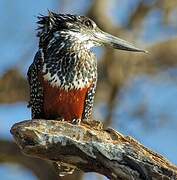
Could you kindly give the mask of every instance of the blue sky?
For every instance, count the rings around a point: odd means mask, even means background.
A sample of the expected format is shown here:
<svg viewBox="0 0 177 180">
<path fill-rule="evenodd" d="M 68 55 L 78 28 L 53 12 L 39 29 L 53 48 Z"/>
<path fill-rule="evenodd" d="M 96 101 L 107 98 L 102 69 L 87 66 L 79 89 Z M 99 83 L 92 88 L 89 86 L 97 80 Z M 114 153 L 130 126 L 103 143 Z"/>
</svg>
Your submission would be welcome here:
<svg viewBox="0 0 177 180">
<path fill-rule="evenodd" d="M 17 165 L 13 164 L 14 165 L 6 164 L 0 164 L 0 169 L 1 179 L 4 180 L 13 180 L 17 179 L 18 180 L 22 179 L 23 180 L 25 177 L 25 180 L 37 180 L 37 179 L 29 170 L 25 169 L 22 167 L 16 164 Z"/>
<path fill-rule="evenodd" d="M 167 77 L 172 76 L 177 77 L 176 69 L 175 68 L 159 74 L 154 80 L 144 75 L 131 80 L 128 86 L 122 89 L 122 95 L 120 101 L 121 102 L 114 115 L 115 123 L 113 126 L 120 130 L 123 133 L 134 137 L 147 146 L 166 156 L 171 161 L 177 165 L 177 143 L 174 139 L 177 135 L 177 109 L 177 88 L 176 81 L 172 81 Z M 91 5 L 90 1 L 85 0 L 73 1 L 66 0 L 68 6 L 64 8 L 57 0 L 46 0 L 30 1 L 18 0 L 14 1 L 8 0 L 0 0 L 0 15 L 1 19 L 0 24 L 0 52 L 1 56 L 0 61 L 0 76 L 10 67 L 16 66 L 18 68 L 25 74 L 29 65 L 31 62 L 37 48 L 37 38 L 35 37 L 36 17 L 39 13 L 46 14 L 48 9 L 53 10 L 58 9 L 62 12 L 77 14 L 83 14 Z M 162 21 L 163 13 L 158 9 L 154 9 L 148 16 L 143 26 L 145 31 L 141 33 L 140 40 L 148 43 L 153 43 L 177 36 L 177 27 L 174 25 L 170 27 L 164 27 Z M 11 126 L 16 122 L 30 118 L 30 110 L 26 108 L 26 104 L 22 102 L 17 104 L 5 105 L 0 105 L 0 137 L 7 139 L 12 139 L 12 138 L 9 132 Z M 130 7 L 134 9 L 139 0 L 132 1 L 130 0 L 121 1 L 122 3 L 120 8 L 120 1 L 111 0 L 114 5 L 110 5 L 108 14 L 112 17 L 114 23 L 124 26 L 130 13 Z M 4 164 L 6 165 L 0 165 L 1 180 L 24 179 L 35 180 L 34 176 L 29 171 L 24 171 L 18 166 L 11 166 Z M 99 114 L 102 119 L 104 115 L 105 105 L 101 103 L 96 110 L 96 114 Z M 143 115 L 143 117 L 136 114 L 138 112 L 138 108 L 144 105 L 144 101 L 146 104 L 146 111 Z M 147 120 L 148 124 L 144 125 L 142 118 Z M 88 179 L 95 176 L 91 176 L 87 175 Z M 11 174 L 14 174 L 12 178 Z"/>
</svg>

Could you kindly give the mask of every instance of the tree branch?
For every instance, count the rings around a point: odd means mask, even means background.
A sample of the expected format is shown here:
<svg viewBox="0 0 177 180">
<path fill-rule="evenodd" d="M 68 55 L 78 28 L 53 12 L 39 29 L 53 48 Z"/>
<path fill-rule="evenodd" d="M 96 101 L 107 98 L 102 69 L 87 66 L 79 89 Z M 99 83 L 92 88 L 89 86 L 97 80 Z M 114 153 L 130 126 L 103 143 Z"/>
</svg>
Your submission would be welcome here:
<svg viewBox="0 0 177 180">
<path fill-rule="evenodd" d="M 143 179 L 147 180 L 156 179 L 177 179 L 177 167 L 173 165 L 166 159 L 160 155 L 151 151 L 129 136 L 125 136 L 111 129 L 103 130 L 102 123 L 95 121 L 85 122 L 80 125 L 75 125 L 65 122 L 50 120 L 40 120 L 24 121 L 16 124 L 12 127 L 11 131 L 17 143 L 25 154 L 53 161 L 60 161 L 71 164 L 84 171 L 85 172 L 96 172 L 104 175 L 111 179 L 119 179 L 128 180 L 137 179 L 135 180 Z"/>
</svg>

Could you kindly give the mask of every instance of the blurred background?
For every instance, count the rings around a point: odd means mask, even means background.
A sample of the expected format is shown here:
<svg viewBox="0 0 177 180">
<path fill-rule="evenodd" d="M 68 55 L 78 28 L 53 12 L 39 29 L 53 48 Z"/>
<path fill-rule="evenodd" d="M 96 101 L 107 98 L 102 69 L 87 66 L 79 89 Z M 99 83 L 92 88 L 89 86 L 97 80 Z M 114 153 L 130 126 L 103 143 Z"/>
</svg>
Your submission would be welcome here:
<svg viewBox="0 0 177 180">
<path fill-rule="evenodd" d="M 20 0 L 0 0 L 0 66 L 0 168 L 1 180 L 58 180 L 75 180 L 106 179 L 94 173 L 84 174 L 78 171 L 74 175 L 63 178 L 57 178 L 52 166 L 48 162 L 37 159 L 27 157 L 20 153 L 18 148 L 14 143 L 9 131 L 11 126 L 15 123 L 22 120 L 30 119 L 30 110 L 26 107 L 28 99 L 28 87 L 26 79 L 26 74 L 28 67 L 31 63 L 38 47 L 38 40 L 36 37 L 36 17 L 39 13 L 47 15 L 47 9 L 60 13 L 69 13 L 89 16 L 105 31 L 129 41 L 149 51 L 149 54 L 143 54 L 120 51 L 107 48 L 98 48 L 93 50 L 97 55 L 99 67 L 99 77 L 94 110 L 95 119 L 102 121 L 108 126 L 113 127 L 126 135 L 132 136 L 146 146 L 163 155 L 176 165 L 177 163 L 177 60 L 177 0 L 106 0 L 79 0 L 75 1 L 71 0 L 32 0 L 28 1 Z"/>
</svg>

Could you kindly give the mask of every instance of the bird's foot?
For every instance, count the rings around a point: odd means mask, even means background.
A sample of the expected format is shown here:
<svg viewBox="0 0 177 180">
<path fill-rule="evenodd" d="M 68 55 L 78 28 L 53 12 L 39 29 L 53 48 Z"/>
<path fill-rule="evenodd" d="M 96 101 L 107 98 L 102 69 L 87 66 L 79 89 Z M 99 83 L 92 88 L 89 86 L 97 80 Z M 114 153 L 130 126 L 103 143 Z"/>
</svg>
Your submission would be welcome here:
<svg viewBox="0 0 177 180">
<path fill-rule="evenodd" d="M 73 119 L 71 123 L 75 125 L 80 125 L 81 121 L 81 119 Z"/>
<path fill-rule="evenodd" d="M 102 122 L 91 119 L 82 119 L 82 122 L 83 124 L 93 128 L 97 130 L 103 130 L 103 123 Z"/>
<path fill-rule="evenodd" d="M 58 121 L 64 122 L 66 120 L 62 117 L 61 116 L 54 118 Z"/>
</svg>

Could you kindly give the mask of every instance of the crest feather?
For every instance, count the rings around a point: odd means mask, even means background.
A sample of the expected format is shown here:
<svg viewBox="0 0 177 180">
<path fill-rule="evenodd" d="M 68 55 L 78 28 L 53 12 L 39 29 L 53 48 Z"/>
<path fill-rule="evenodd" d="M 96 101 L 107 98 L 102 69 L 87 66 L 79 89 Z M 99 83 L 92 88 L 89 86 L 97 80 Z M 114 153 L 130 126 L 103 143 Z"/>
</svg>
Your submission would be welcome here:
<svg viewBox="0 0 177 180">
<path fill-rule="evenodd" d="M 37 37 L 38 36 L 39 36 L 44 33 L 48 33 L 50 30 L 54 30 L 55 32 L 55 30 L 66 29 L 67 27 L 67 23 L 71 23 L 75 22 L 80 19 L 79 18 L 80 16 L 73 15 L 69 14 L 57 14 L 53 12 L 48 10 L 48 16 L 41 15 L 37 17 L 38 19 L 37 23 L 38 25 L 38 29 L 37 27 L 38 33 Z"/>
</svg>

